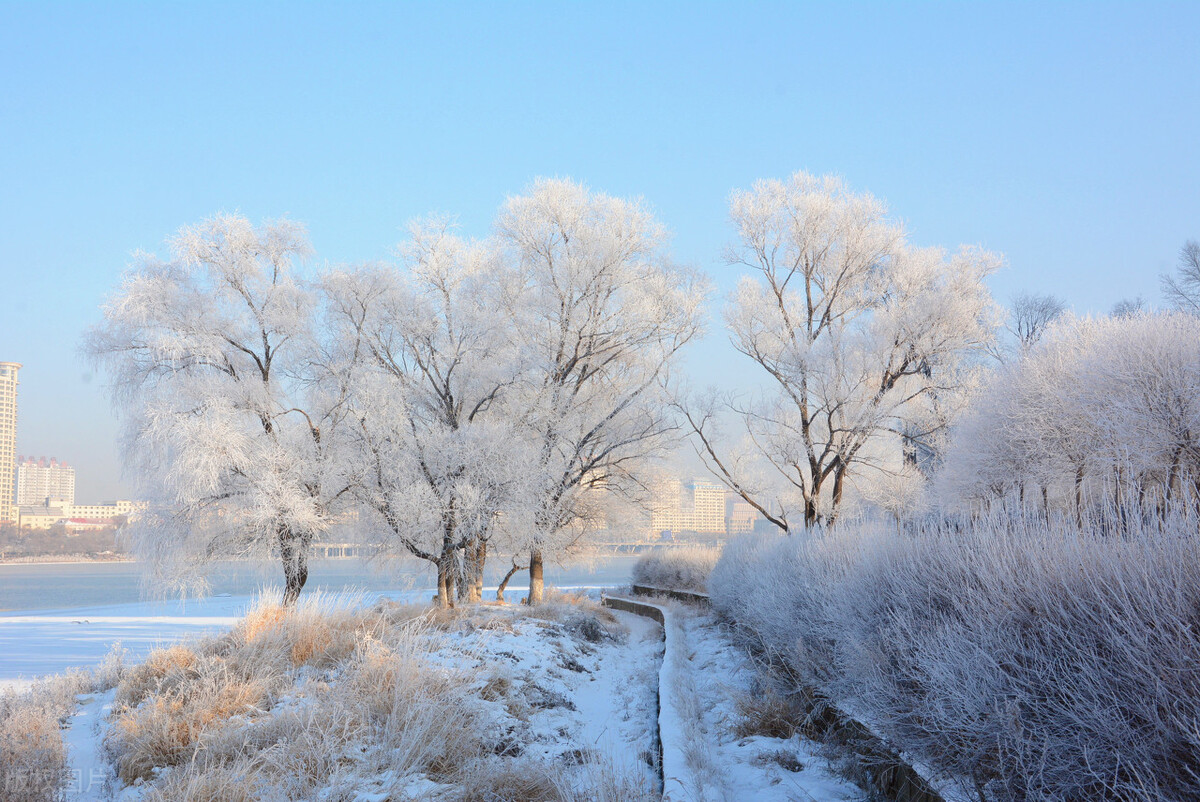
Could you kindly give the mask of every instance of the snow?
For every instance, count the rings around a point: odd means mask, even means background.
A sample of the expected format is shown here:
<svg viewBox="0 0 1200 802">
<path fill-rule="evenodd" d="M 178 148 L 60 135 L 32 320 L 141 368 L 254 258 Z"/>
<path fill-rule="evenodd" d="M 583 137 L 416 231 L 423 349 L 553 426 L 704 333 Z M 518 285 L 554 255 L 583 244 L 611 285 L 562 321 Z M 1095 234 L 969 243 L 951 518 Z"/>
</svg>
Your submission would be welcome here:
<svg viewBox="0 0 1200 802">
<path fill-rule="evenodd" d="M 562 623 L 521 616 L 514 618 L 511 631 L 490 629 L 452 635 L 450 654 L 443 652 L 443 660 L 478 672 L 481 686 L 487 677 L 504 677 L 512 686 L 506 697 L 517 701 L 517 705 L 494 705 L 492 727 L 518 746 L 522 756 L 560 765 L 579 765 L 577 781 L 587 783 L 587 765 L 608 761 L 617 772 L 634 777 L 651 789 L 657 785 L 653 762 L 657 668 L 663 651 L 660 626 L 637 616 L 613 611 L 620 624 L 629 630 L 623 643 L 604 639 L 594 643 L 571 632 Z M 498 608 L 496 615 L 504 615 L 513 609 Z"/>
<path fill-rule="evenodd" d="M 595 780 L 595 767 L 603 765 L 652 789 L 659 782 L 654 769 L 656 738 L 662 735 L 665 800 L 688 802 L 727 800 L 864 800 L 864 793 L 832 772 L 817 746 L 798 735 L 789 739 L 737 736 L 738 698 L 752 692 L 756 668 L 711 614 L 670 602 L 660 604 L 667 621 L 666 633 L 655 621 L 611 610 L 629 634 L 623 639 L 583 637 L 569 620 L 543 620 L 517 605 L 480 610 L 470 626 L 450 632 L 435 659 L 444 665 L 474 672 L 481 688 L 494 678 L 502 677 L 507 687 L 503 697 L 486 703 L 489 728 L 497 738 L 515 745 L 521 756 L 564 767 L 581 790 Z M 252 601 L 249 597 L 224 597 L 186 603 L 150 603 L 0 616 L 0 677 L 11 685 L 20 677 L 98 662 L 116 640 L 137 659 L 158 644 L 230 627 Z M 70 765 L 67 802 L 97 799 L 113 791 L 116 799 L 132 802 L 142 795 L 143 788 L 113 788 L 112 772 L 99 752 L 115 691 L 82 695 L 64 730 Z M 355 779 L 358 800 L 385 799 L 396 792 L 435 795 L 448 790 L 424 776 L 398 777 L 377 773 Z M 304 704 L 303 692 L 280 704 Z"/>
<path fill-rule="evenodd" d="M 642 773 L 657 783 L 646 761 L 647 753 L 652 757 L 654 699 L 650 690 L 656 678 L 654 669 L 661 655 L 661 629 L 656 623 L 632 614 L 613 612 L 616 617 L 630 630 L 626 649 L 608 651 L 602 655 L 588 680 L 575 686 L 574 701 L 580 716 L 579 741 L 607 756 L 619 768 Z"/>
<path fill-rule="evenodd" d="M 113 778 L 113 772 L 101 753 L 102 736 L 105 728 L 104 720 L 111 711 L 116 692 L 115 688 L 103 693 L 81 694 L 77 697 L 79 703 L 74 714 L 68 719 L 62 736 L 68 751 L 69 775 L 66 791 L 66 802 L 80 802 L 101 797 Z"/>
<path fill-rule="evenodd" d="M 798 734 L 787 740 L 762 736 L 740 737 L 735 730 L 740 719 L 737 700 L 752 693 L 755 667 L 744 652 L 736 646 L 713 615 L 690 606 L 663 601 L 654 604 L 666 618 L 666 649 L 660 676 L 662 706 L 659 723 L 663 748 L 664 802 L 723 802 L 751 799 L 761 802 L 808 800 L 835 802 L 866 799 L 865 792 L 836 775 L 819 751 L 819 746 Z"/>
<path fill-rule="evenodd" d="M 744 651 L 736 647 L 726 632 L 712 615 L 685 608 L 676 608 L 673 612 L 687 643 L 687 667 L 691 673 L 698 698 L 703 699 L 703 727 L 711 743 L 715 762 L 725 771 L 726 785 L 734 792 L 730 799 L 753 799 L 759 802 L 811 799 L 826 802 L 866 799 L 866 794 L 848 781 L 836 776 L 825 757 L 818 753 L 820 746 L 798 734 L 787 740 L 762 736 L 740 737 L 733 731 L 739 719 L 737 698 L 752 693 L 755 667 Z"/>
</svg>

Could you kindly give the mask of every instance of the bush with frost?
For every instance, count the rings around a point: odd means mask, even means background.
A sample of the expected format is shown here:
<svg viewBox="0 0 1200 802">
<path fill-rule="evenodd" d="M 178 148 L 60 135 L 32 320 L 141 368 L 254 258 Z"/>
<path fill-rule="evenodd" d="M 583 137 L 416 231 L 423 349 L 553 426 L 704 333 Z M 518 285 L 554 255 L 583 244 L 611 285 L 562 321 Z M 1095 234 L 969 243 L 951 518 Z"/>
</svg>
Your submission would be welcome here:
<svg viewBox="0 0 1200 802">
<path fill-rule="evenodd" d="M 633 570 L 633 580 L 635 584 L 664 589 L 673 589 L 706 592 L 708 579 L 721 554 L 720 548 L 696 546 L 653 550 L 643 554 L 635 564 Z"/>
<path fill-rule="evenodd" d="M 1129 515 L 1098 520 L 1082 532 L 1070 522 L 996 515 L 969 521 L 931 521 L 898 535 L 893 528 L 856 527 L 819 535 L 745 539 L 729 544 L 709 584 L 716 608 L 741 624 L 760 647 L 785 659 L 801 678 L 869 721 L 894 744 L 943 775 L 960 779 L 984 800 L 1147 800 L 1200 797 L 1200 546 L 1195 515 L 1177 510 L 1166 517 Z"/>
</svg>

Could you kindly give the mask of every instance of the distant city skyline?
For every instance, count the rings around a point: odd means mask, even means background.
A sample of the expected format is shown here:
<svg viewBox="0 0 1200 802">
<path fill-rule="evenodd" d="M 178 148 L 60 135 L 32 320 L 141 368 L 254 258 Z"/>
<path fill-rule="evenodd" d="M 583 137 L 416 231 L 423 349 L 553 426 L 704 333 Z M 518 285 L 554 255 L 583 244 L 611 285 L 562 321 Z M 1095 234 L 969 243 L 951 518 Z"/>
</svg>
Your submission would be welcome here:
<svg viewBox="0 0 1200 802">
<path fill-rule="evenodd" d="M 79 340 L 139 248 L 157 252 L 179 227 L 223 211 L 239 211 L 256 221 L 286 215 L 309 226 L 319 263 L 388 258 L 411 218 L 444 211 L 457 217 L 467 235 L 485 236 L 496 208 L 538 176 L 569 176 L 616 196 L 643 196 L 672 234 L 673 256 L 710 274 L 716 287 L 708 334 L 687 356 L 688 377 L 695 386 L 756 387 L 760 378 L 732 349 L 721 330 L 721 300 L 740 275 L 721 260 L 722 246 L 733 237 L 725 209 L 730 191 L 799 170 L 842 174 L 853 188 L 884 197 L 921 245 L 977 244 L 1006 254 L 1009 265 L 989 282 L 1001 304 L 1022 291 L 1060 295 L 1078 313 L 1104 313 L 1125 297 L 1159 303 L 1158 274 L 1174 269 L 1180 245 L 1200 235 L 1200 158 L 1194 143 L 1200 124 L 1200 67 L 1192 40 L 1200 25 L 1200 3 L 915 4 L 574 4 L 566 6 L 367 3 L 324 7 L 275 4 L 38 4 L 0 1 L 0 88 L 7 109 L 0 117 L 0 272 L 9 300 L 0 322 L 0 357 L 22 363 L 19 453 L 69 455 L 82 499 L 129 498 L 117 458 L 118 426 L 99 377 L 78 356 Z"/>
</svg>

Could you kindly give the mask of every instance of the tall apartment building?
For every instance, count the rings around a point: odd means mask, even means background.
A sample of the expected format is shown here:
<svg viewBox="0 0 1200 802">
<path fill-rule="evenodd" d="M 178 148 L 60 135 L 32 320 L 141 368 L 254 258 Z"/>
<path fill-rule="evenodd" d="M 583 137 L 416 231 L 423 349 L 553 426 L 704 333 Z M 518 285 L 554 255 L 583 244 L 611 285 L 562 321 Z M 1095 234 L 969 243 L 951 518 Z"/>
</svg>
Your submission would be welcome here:
<svg viewBox="0 0 1200 802">
<path fill-rule="evenodd" d="M 18 375 L 21 364 L 13 362 L 0 362 L 0 523 L 7 522 L 16 523 L 18 515 L 15 500 L 15 479 L 17 416 L 17 397 Z"/>
<path fill-rule="evenodd" d="M 651 501 L 650 529 L 653 536 L 665 531 L 676 532 L 687 530 L 689 522 L 685 513 L 685 498 L 683 482 L 674 478 L 663 478 L 655 484 Z"/>
<path fill-rule="evenodd" d="M 52 506 L 73 505 L 75 501 L 75 470 L 66 463 L 58 461 L 53 457 L 48 460 L 44 457 L 37 459 L 30 457 L 19 457 L 17 461 L 16 502 L 18 506 L 28 506 L 45 504 L 49 502 Z"/>
<path fill-rule="evenodd" d="M 726 491 L 724 486 L 712 481 L 701 479 L 696 479 L 691 482 L 692 498 L 692 530 L 701 533 L 725 533 Z"/>
<path fill-rule="evenodd" d="M 694 479 L 686 482 L 673 478 L 664 478 L 655 486 L 651 507 L 650 533 L 657 535 L 664 531 L 721 534 L 726 533 L 726 490 L 722 485 L 706 479 Z"/>
<path fill-rule="evenodd" d="M 754 531 L 756 522 L 759 517 L 757 510 L 743 499 L 731 495 L 727 503 L 727 531 L 730 536 Z"/>
</svg>

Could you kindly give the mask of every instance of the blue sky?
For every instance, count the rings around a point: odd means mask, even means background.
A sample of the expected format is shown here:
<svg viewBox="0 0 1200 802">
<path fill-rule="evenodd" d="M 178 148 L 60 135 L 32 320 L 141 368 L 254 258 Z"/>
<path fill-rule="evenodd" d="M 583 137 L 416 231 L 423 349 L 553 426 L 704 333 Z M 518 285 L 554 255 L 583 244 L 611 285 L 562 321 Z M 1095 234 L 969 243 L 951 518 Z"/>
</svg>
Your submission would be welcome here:
<svg viewBox="0 0 1200 802">
<path fill-rule="evenodd" d="M 977 244 L 1005 253 L 1010 266 L 991 283 L 999 301 L 1023 289 L 1060 294 L 1079 312 L 1105 312 L 1120 298 L 1141 295 L 1158 302 L 1158 273 L 1171 269 L 1185 239 L 1200 238 L 1200 63 L 1196 48 L 1200 3 L 719 4 L 715 3 L 246 4 L 0 3 L 0 271 L 5 289 L 0 324 L 0 359 L 23 361 L 18 450 L 77 463 L 79 499 L 90 502 L 122 493 L 115 447 L 116 424 L 97 378 L 77 356 L 79 337 L 137 249 L 156 249 L 177 227 L 226 209 L 258 219 L 286 215 L 306 223 L 321 259 L 336 262 L 386 257 L 408 219 L 432 212 L 455 213 L 467 233 L 484 235 L 498 205 L 537 176 L 570 176 L 611 194 L 644 196 L 672 232 L 674 257 L 708 270 L 723 291 L 736 275 L 719 260 L 727 239 L 726 200 L 732 189 L 795 171 L 833 172 L 889 201 L 919 245 Z M 754 381 L 717 330 L 688 359 L 697 382 L 735 385 Z"/>
</svg>

